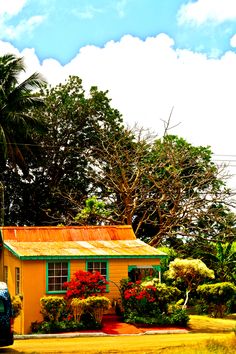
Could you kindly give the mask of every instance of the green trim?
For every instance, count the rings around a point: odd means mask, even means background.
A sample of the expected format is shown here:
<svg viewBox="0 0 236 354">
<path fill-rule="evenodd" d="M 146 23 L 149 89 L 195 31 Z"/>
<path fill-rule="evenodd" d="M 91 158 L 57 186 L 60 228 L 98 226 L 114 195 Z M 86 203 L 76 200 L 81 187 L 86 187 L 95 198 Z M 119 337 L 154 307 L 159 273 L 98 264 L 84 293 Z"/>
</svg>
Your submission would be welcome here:
<svg viewBox="0 0 236 354">
<path fill-rule="evenodd" d="M 49 291 L 48 288 L 48 263 L 49 263 L 51 262 L 47 262 L 46 265 L 46 294 L 62 294 L 66 293 L 66 290 L 54 291 Z M 68 265 L 68 272 L 67 281 L 71 280 L 70 279 L 70 262 L 69 262 L 66 260 L 64 260 Z M 59 260 L 61 261 L 54 261 L 54 263 L 61 263 L 63 260 Z"/>
<path fill-rule="evenodd" d="M 129 265 L 128 268 L 128 272 L 132 271 L 132 269 L 142 268 L 142 265 L 138 266 L 139 265 Z M 161 266 L 159 265 L 150 265 L 150 269 L 152 267 L 153 269 L 160 272 L 161 270 Z M 148 268 L 148 265 L 147 266 Z"/>
<path fill-rule="evenodd" d="M 5 243 L 3 244 L 4 248 L 5 248 L 15 256 L 20 259 L 21 259 L 22 256 L 21 256 L 13 250 L 7 245 Z"/>
<path fill-rule="evenodd" d="M 128 265 L 128 273 L 134 269 L 138 268 L 137 267 L 136 265 Z"/>
<path fill-rule="evenodd" d="M 160 272 L 161 270 L 161 265 L 152 265 L 153 269 L 154 269 Z"/>
<path fill-rule="evenodd" d="M 95 260 L 99 258 L 97 257 L 101 257 L 101 259 L 108 259 L 106 260 L 113 259 L 161 259 L 164 257 L 162 256 L 138 256 L 140 255 L 132 256 L 110 256 L 108 255 L 104 257 L 104 256 L 56 256 L 19 256 L 21 255 L 14 253 L 16 252 L 10 252 L 14 255 L 19 259 L 22 260 L 44 260 L 48 261 L 50 260 L 54 261 L 67 260 L 81 259 L 90 260 L 88 259 Z"/>
<path fill-rule="evenodd" d="M 86 259 L 86 271 L 88 271 L 88 262 L 105 262 L 106 264 L 106 271 L 107 275 L 106 279 L 109 283 L 110 276 L 109 273 L 110 275 L 109 268 L 109 261 L 107 260 L 101 259 L 95 258 L 97 259 L 92 258 L 94 259 L 90 258 L 92 259 Z M 106 287 L 106 292 L 109 292 L 110 291 L 109 286 L 109 284 L 107 284 Z"/>
</svg>

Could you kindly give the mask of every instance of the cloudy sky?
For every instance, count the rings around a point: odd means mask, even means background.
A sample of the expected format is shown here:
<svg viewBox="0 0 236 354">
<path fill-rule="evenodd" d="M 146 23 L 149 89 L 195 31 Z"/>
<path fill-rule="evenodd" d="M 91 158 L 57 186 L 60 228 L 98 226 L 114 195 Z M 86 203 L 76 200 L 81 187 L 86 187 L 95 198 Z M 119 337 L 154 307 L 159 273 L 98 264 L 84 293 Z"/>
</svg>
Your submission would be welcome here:
<svg viewBox="0 0 236 354">
<path fill-rule="evenodd" d="M 216 163 L 221 161 L 229 163 L 230 172 L 236 175 L 236 0 L 12 0 L 0 0 L 0 55 L 11 52 L 24 57 L 29 74 L 34 71 L 40 71 L 50 84 L 54 85 L 65 81 L 68 75 L 78 75 L 82 79 L 85 90 L 94 85 L 103 90 L 108 90 L 113 106 L 122 113 L 125 121 L 131 126 L 137 122 L 140 126 L 152 128 L 160 137 L 163 133 L 163 121 L 167 120 L 172 109 L 171 125 L 176 127 L 170 131 L 184 138 L 193 145 L 211 146 Z"/>
</svg>

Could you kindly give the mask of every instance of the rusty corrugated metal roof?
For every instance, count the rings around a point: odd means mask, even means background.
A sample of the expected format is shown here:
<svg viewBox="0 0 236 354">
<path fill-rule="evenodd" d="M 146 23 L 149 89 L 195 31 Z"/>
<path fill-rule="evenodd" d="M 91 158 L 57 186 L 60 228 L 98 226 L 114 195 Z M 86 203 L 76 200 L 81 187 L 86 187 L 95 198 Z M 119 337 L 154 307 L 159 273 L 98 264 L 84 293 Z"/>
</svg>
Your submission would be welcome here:
<svg viewBox="0 0 236 354">
<path fill-rule="evenodd" d="M 139 257 L 156 256 L 164 255 L 165 254 L 139 240 L 118 240 L 116 241 L 78 241 L 56 242 L 35 242 L 27 243 L 29 242 L 6 241 L 4 243 L 7 248 L 13 253 L 19 257 L 37 257 L 41 258 L 46 257 L 58 257 L 69 256 L 73 258 L 96 257 L 110 257 L 135 256 Z"/>
<path fill-rule="evenodd" d="M 4 240 L 12 240 L 24 242 L 48 242 L 53 241 L 61 242 L 68 241 L 111 240 L 129 240 L 136 239 L 136 237 L 131 226 L 124 225 L 118 226 L 57 226 L 49 227 L 45 226 L 39 227 L 35 226 L 31 227 L 1 227 L 1 230 Z"/>
<path fill-rule="evenodd" d="M 84 258 L 88 257 L 119 258 L 123 257 L 127 258 L 132 257 L 157 258 L 165 257 L 165 254 L 136 238 L 131 226 L 89 226 L 85 227 L 7 227 L 1 228 L 4 241 L 4 246 L 12 253 L 19 258 L 28 259 L 63 258 Z"/>
</svg>

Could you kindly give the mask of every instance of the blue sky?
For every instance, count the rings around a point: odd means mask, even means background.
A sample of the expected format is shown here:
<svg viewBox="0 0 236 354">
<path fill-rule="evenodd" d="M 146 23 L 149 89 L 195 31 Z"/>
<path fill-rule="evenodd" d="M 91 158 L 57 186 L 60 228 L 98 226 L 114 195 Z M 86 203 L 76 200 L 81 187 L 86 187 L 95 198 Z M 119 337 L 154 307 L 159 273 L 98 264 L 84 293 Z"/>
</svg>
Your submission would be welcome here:
<svg viewBox="0 0 236 354">
<path fill-rule="evenodd" d="M 163 31 L 175 40 L 175 48 L 185 48 L 199 52 L 203 52 L 210 56 L 219 56 L 230 48 L 230 40 L 236 32 L 236 24 L 235 17 L 226 16 L 221 19 L 214 14 L 207 13 L 207 7 L 201 20 L 201 9 L 196 9 L 194 18 L 194 3 L 209 3 L 218 2 L 227 3 L 227 0 L 196 1 L 174 0 L 42 0 L 1 0 L 0 7 L 5 8 L 5 13 L 2 13 L 2 24 L 1 39 L 9 41 L 21 50 L 27 47 L 33 47 L 40 60 L 50 57 L 57 59 L 60 63 L 65 64 L 77 54 L 80 48 L 89 44 L 102 47 L 110 40 L 118 41 L 126 34 L 130 34 L 144 40 L 148 37 L 155 36 Z M 11 6 L 16 9 L 11 11 Z M 235 2 L 231 0 L 229 4 Z M 192 11 L 186 9 L 191 9 L 192 4 Z"/>
<path fill-rule="evenodd" d="M 174 128 L 170 132 L 181 136 L 194 145 L 210 146 L 215 155 L 216 162 L 229 162 L 231 172 L 236 175 L 236 149 L 235 138 L 236 116 L 235 91 L 236 73 L 236 0 L 14 0 L 0 0 L 0 55 L 11 52 L 24 57 L 27 67 L 27 75 L 34 71 L 40 71 L 51 86 L 66 81 L 69 75 L 78 75 L 83 81 L 84 88 L 88 91 L 93 84 L 104 90 L 108 90 L 112 105 L 122 113 L 126 123 L 131 126 L 135 124 L 153 129 L 160 137 L 164 129 L 163 121 L 167 120 L 172 109 L 171 124 Z"/>
</svg>

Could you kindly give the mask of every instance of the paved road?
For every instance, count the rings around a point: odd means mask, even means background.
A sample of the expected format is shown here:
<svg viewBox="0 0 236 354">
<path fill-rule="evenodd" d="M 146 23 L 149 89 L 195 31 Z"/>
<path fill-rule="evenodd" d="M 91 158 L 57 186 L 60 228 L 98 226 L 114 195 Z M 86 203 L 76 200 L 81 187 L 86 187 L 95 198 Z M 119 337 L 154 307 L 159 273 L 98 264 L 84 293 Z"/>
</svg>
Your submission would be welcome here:
<svg viewBox="0 0 236 354">
<path fill-rule="evenodd" d="M 13 346 L 6 348 L 0 348 L 0 354 L 18 354 L 22 353 L 41 354 L 61 354 L 59 353 L 68 354 L 82 353 L 91 354 L 137 353 L 142 354 L 147 353 L 149 354 L 154 353 L 158 350 L 174 346 L 187 345 L 199 343 L 211 338 L 218 339 L 223 339 L 232 338 L 233 334 L 231 333 L 218 334 L 206 333 L 201 334 L 193 333 L 189 333 L 187 334 L 151 335 L 113 336 L 99 337 L 60 338 L 40 339 L 34 339 L 16 340 Z"/>
</svg>

